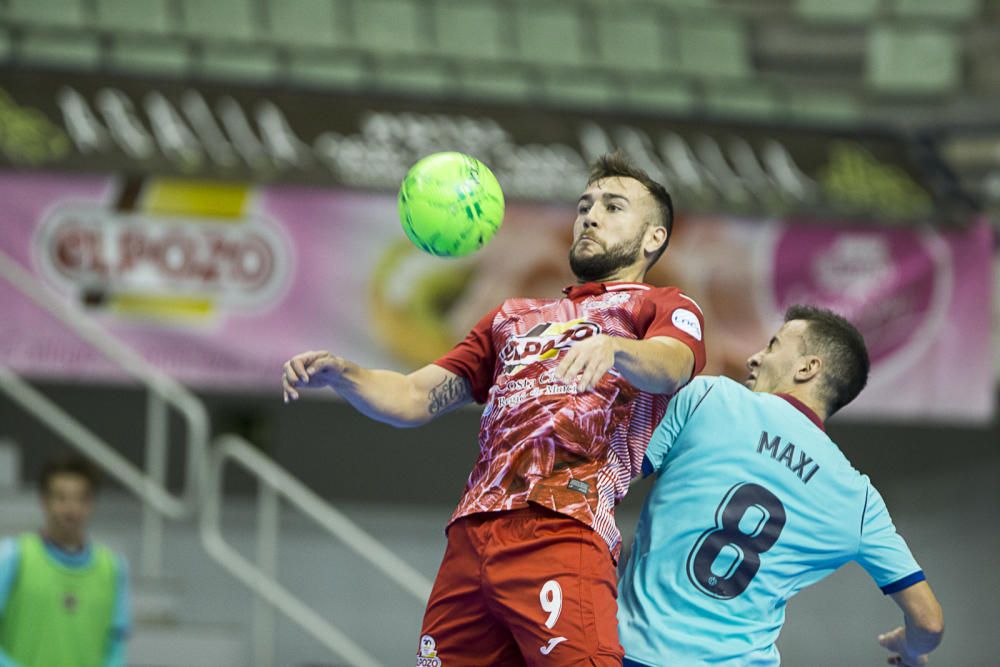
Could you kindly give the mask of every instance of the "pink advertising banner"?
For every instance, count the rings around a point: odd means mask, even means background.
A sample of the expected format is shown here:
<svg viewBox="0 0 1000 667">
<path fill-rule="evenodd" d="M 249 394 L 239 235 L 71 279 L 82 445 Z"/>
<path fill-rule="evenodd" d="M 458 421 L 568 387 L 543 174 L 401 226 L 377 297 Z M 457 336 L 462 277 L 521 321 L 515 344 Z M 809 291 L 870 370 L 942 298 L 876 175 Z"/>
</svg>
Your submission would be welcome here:
<svg viewBox="0 0 1000 667">
<path fill-rule="evenodd" d="M 290 354 L 309 349 L 328 349 L 363 364 L 405 370 L 427 363 L 459 340 L 484 312 L 511 296 L 555 296 L 572 280 L 567 261 L 573 205 L 509 203 L 502 230 L 488 247 L 473 257 L 455 260 L 430 257 L 415 250 L 401 232 L 392 195 L 290 186 L 262 187 L 160 178 L 128 178 L 8 172 L 0 174 L 0 249 L 30 270 L 47 288 L 90 315 L 109 333 L 179 380 L 198 388 L 272 392 L 278 397 L 280 365 Z M 870 387 L 844 414 L 867 418 L 908 418 L 977 421 L 989 419 L 993 407 L 992 304 L 994 258 L 992 230 L 984 223 L 949 233 L 681 215 L 668 252 L 649 276 L 650 283 L 679 285 L 699 302 L 706 314 L 707 373 L 743 378 L 745 359 L 767 341 L 789 304 L 804 302 L 831 307 L 855 320 L 866 336 L 874 362 Z M 6 283 L 0 280 L 4 316 L 0 322 L 0 363 L 31 378 L 121 381 L 112 364 Z"/>
</svg>

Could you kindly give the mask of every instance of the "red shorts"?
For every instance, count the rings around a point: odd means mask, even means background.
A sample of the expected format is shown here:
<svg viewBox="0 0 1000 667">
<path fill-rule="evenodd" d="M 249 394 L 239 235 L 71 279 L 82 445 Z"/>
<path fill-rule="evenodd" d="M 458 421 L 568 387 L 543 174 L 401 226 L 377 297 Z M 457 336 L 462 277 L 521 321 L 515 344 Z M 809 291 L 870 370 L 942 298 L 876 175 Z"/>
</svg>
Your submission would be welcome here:
<svg viewBox="0 0 1000 667">
<path fill-rule="evenodd" d="M 616 570 L 606 543 L 593 530 L 574 519 L 534 505 L 527 509 L 467 516 L 449 526 L 447 548 L 425 611 L 417 660 L 417 667 L 620 666 L 624 655 L 617 636 Z"/>
</svg>

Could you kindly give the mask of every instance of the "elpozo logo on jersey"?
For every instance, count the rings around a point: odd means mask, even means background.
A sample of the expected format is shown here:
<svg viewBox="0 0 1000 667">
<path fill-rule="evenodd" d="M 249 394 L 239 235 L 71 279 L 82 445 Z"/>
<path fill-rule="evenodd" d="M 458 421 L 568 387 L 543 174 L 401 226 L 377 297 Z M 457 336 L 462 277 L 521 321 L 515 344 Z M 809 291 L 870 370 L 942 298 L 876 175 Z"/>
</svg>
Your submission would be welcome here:
<svg viewBox="0 0 1000 667">
<path fill-rule="evenodd" d="M 277 301 L 287 284 L 291 266 L 291 247 L 275 224 L 262 215 L 242 210 L 250 194 L 247 186 L 223 186 L 193 182 L 166 182 L 155 180 L 143 182 L 144 194 L 124 205 L 103 206 L 91 203 L 64 203 L 49 211 L 41 222 L 35 238 L 35 259 L 44 275 L 59 286 L 76 293 L 87 306 L 107 310 L 124 317 L 191 323 L 210 320 L 225 313 L 257 311 Z"/>
<path fill-rule="evenodd" d="M 576 343 L 601 333 L 601 327 L 597 324 L 581 318 L 569 322 L 559 323 L 541 323 L 525 334 L 513 337 L 502 349 L 499 355 L 501 361 L 507 367 L 528 365 L 556 357 L 560 350 L 568 348 Z"/>
</svg>

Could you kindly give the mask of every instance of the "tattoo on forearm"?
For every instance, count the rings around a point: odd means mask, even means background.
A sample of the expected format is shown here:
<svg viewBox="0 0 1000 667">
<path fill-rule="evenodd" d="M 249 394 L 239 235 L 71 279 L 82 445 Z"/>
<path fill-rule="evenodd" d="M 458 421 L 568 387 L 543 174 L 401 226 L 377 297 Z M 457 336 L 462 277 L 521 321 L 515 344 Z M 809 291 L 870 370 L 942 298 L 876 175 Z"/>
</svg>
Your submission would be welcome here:
<svg viewBox="0 0 1000 667">
<path fill-rule="evenodd" d="M 464 401 L 470 397 L 470 390 L 467 380 L 461 377 L 455 376 L 446 379 L 430 390 L 428 395 L 429 403 L 429 411 L 432 415 L 437 414 Z"/>
</svg>

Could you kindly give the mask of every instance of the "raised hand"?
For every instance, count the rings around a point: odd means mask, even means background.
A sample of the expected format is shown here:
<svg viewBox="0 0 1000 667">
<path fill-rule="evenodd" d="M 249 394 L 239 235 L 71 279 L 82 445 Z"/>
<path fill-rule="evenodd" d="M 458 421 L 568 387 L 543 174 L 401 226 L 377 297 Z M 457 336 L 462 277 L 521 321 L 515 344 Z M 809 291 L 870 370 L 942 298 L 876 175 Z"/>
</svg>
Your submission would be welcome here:
<svg viewBox="0 0 1000 667">
<path fill-rule="evenodd" d="M 566 384 L 576 383 L 577 392 L 587 391 L 594 387 L 613 366 L 615 361 L 616 346 L 613 338 L 606 335 L 598 334 L 577 343 L 570 348 L 554 372 L 554 378 Z"/>
<path fill-rule="evenodd" d="M 283 365 L 282 379 L 283 395 L 285 403 L 299 398 L 298 388 L 318 388 L 330 385 L 342 376 L 348 366 L 349 362 L 326 351 L 307 351 L 294 356 Z"/>
</svg>

